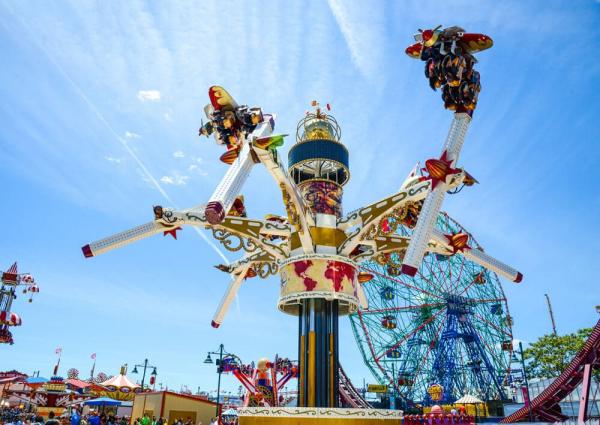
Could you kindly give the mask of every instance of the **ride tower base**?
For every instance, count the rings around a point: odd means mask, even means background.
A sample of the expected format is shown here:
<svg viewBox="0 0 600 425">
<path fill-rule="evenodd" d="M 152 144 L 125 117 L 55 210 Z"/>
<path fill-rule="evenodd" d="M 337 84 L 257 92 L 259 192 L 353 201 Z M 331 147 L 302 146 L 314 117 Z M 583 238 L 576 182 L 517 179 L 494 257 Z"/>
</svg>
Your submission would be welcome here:
<svg viewBox="0 0 600 425">
<path fill-rule="evenodd" d="M 370 409 L 335 408 L 302 408 L 300 407 L 280 408 L 247 407 L 238 409 L 238 415 L 239 425 L 319 425 L 317 424 L 330 425 L 401 425 L 402 421 L 403 412 L 398 410 Z"/>
</svg>

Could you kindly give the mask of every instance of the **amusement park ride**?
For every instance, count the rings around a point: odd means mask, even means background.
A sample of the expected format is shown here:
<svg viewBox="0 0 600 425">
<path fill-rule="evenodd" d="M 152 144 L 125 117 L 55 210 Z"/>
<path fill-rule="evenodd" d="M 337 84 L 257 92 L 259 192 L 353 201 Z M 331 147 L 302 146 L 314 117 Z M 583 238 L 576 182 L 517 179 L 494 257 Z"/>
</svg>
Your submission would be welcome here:
<svg viewBox="0 0 600 425">
<path fill-rule="evenodd" d="M 246 251 L 242 258 L 231 264 L 217 266 L 233 277 L 212 321 L 214 328 L 220 325 L 241 284 L 248 278 L 280 274 L 281 280 L 278 309 L 299 318 L 298 407 L 337 407 L 339 402 L 338 341 L 338 316 L 356 313 L 362 317 L 386 313 L 380 325 L 392 331 L 401 327 L 396 316 L 405 307 L 383 304 L 375 310 L 370 307 L 364 289 L 372 282 L 387 282 L 383 298 L 392 299 L 414 279 L 428 280 L 428 289 L 418 288 L 406 293 L 407 298 L 422 296 L 413 325 L 430 333 L 428 345 L 410 337 L 414 332 L 407 333 L 408 340 L 392 332 L 389 344 L 379 347 L 367 344 L 382 381 L 398 388 L 400 380 L 383 365 L 385 359 L 402 359 L 401 344 L 436 352 L 427 384 L 441 385 L 443 401 L 455 398 L 454 383 L 468 371 L 453 367 L 458 340 L 464 345 L 464 356 L 471 362 L 470 369 L 484 371 L 475 374 L 481 385 L 500 386 L 494 364 L 487 360 L 485 341 L 480 338 L 478 324 L 471 319 L 479 314 L 478 305 L 488 303 L 503 314 L 508 313 L 502 301 L 470 299 L 469 287 L 499 286 L 495 273 L 513 282 L 521 282 L 522 274 L 484 252 L 469 234 L 440 210 L 444 197 L 476 182 L 457 162 L 480 91 L 479 74 L 474 69 L 474 53 L 491 47 L 492 40 L 484 35 L 466 33 L 458 27 L 438 28 L 417 33 L 417 43 L 407 48 L 407 55 L 426 61 L 426 74 L 432 88 L 441 88 L 446 109 L 455 111 L 451 127 L 439 158 L 428 159 L 421 173 L 411 173 L 398 191 L 389 196 L 343 215 L 342 210 L 343 187 L 350 179 L 348 151 L 341 141 L 340 128 L 334 118 L 313 101 L 313 109 L 298 123 L 295 142 L 288 154 L 288 168 L 284 166 L 277 150 L 283 143 L 283 135 L 272 135 L 276 118 L 260 109 L 238 105 L 222 87 L 214 86 L 209 89 L 210 104 L 204 109 L 209 122 L 201 126 L 200 135 L 214 135 L 217 142 L 228 147 L 221 160 L 231 166 L 206 204 L 180 211 L 155 206 L 153 221 L 82 247 L 85 257 L 92 257 L 158 233 L 174 235 L 184 225 L 205 227 L 229 251 Z M 270 215 L 261 220 L 248 218 L 239 195 L 248 176 L 255 164 L 263 164 L 281 190 L 287 216 Z M 471 281 L 462 286 L 444 280 L 431 270 L 431 257 L 454 268 L 467 263 Z M 435 321 L 443 312 L 447 318 L 442 322 Z"/>
<path fill-rule="evenodd" d="M 21 326 L 22 322 L 20 316 L 15 313 L 11 312 L 13 302 L 17 297 L 17 291 L 21 287 L 23 294 L 29 294 L 29 302 L 32 302 L 34 293 L 39 292 L 39 288 L 36 284 L 34 279 L 29 273 L 18 273 L 16 261 L 9 269 L 2 273 L 0 288 L 0 343 L 13 345 L 13 337 L 9 327 L 17 326 Z"/>
<path fill-rule="evenodd" d="M 256 406 L 274 407 L 283 406 L 290 401 L 283 394 L 283 390 L 288 382 L 292 379 L 298 377 L 298 369 L 297 364 L 288 359 L 275 357 L 275 361 L 272 362 L 265 358 L 261 358 L 256 365 L 253 363 L 244 366 L 240 359 L 233 355 L 225 356 L 219 366 L 226 373 L 232 373 L 247 391 L 244 398 L 243 407 Z"/>
</svg>

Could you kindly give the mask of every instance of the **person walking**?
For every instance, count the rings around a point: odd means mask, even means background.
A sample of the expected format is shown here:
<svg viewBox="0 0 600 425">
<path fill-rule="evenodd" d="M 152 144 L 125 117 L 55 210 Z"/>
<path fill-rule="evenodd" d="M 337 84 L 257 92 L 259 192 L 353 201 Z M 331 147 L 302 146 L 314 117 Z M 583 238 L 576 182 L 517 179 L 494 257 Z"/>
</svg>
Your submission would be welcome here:
<svg viewBox="0 0 600 425">
<path fill-rule="evenodd" d="M 71 415 L 70 420 L 70 425 L 80 425 L 81 423 L 81 417 L 79 414 L 78 410 L 75 408 L 74 408 Z"/>
<path fill-rule="evenodd" d="M 50 411 L 48 417 L 49 418 L 46 422 L 45 424 L 48 425 L 60 425 L 60 422 L 56 419 L 55 418 L 55 413 L 52 411 Z"/>
</svg>

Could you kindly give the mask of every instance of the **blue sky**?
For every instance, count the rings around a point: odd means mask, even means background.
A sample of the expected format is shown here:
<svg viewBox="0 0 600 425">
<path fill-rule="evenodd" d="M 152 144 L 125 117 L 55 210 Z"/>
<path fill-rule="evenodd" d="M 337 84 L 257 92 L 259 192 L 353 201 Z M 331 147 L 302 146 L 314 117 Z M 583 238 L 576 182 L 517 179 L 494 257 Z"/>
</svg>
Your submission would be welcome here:
<svg viewBox="0 0 600 425">
<path fill-rule="evenodd" d="M 114 375 L 122 363 L 141 363 L 146 356 L 159 369 L 158 381 L 172 388 L 216 389 L 216 371 L 201 361 L 221 343 L 247 361 L 276 354 L 296 357 L 296 320 L 276 311 L 278 280 L 252 280 L 243 285 L 237 301 L 219 331 L 209 327 L 211 317 L 229 280 L 212 266 L 222 260 L 192 229 L 184 229 L 177 241 L 159 236 L 91 260 L 83 260 L 81 245 L 152 219 L 152 205 L 189 207 L 206 201 L 227 168 L 217 160 L 222 151 L 213 141 L 196 137 L 209 85 L 223 84 L 238 100 L 278 114 L 277 130 L 291 134 L 312 99 L 331 103 L 351 155 L 352 179 L 344 191 L 346 211 L 393 192 L 416 162 L 438 155 L 452 117 L 423 77 L 423 65 L 402 53 L 417 28 L 454 24 L 493 36 L 495 48 L 479 54 L 483 91 L 460 161 L 482 184 L 447 199 L 443 207 L 472 233 L 488 252 L 521 270 L 525 277 L 520 285 L 504 282 L 517 338 L 529 342 L 550 330 L 543 293 L 552 296 L 559 333 L 596 323 L 595 305 L 600 304 L 600 234 L 597 223 L 600 212 L 600 193 L 597 183 L 600 148 L 598 36 L 600 5 L 597 1 L 465 1 L 331 2 L 182 2 L 0 1 L 0 129 L 0 176 L 2 183 L 0 266 L 7 267 L 15 260 L 35 276 L 42 290 L 32 305 L 19 298 L 15 307 L 25 323 L 14 332 L 16 344 L 0 348 L 0 369 L 41 370 L 42 376 L 51 374 L 55 346 L 63 347 L 63 365 L 89 372 L 91 352 L 98 353 L 98 369 Z M 270 212 L 283 213 L 278 191 L 264 170 L 256 168 L 244 189 L 249 214 L 258 217 Z M 354 342 L 347 319 L 341 319 L 341 359 L 352 380 L 371 379 Z M 238 388 L 231 376 L 225 379 L 226 390 Z"/>
</svg>

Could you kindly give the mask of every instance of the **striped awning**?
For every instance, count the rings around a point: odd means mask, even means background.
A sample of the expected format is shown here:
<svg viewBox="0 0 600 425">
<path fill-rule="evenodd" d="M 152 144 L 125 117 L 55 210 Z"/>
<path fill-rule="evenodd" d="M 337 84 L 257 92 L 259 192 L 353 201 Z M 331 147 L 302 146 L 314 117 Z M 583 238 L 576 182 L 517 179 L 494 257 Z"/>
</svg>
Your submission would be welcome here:
<svg viewBox="0 0 600 425">
<path fill-rule="evenodd" d="M 462 397 L 454 402 L 456 404 L 479 404 L 484 402 L 478 398 L 477 397 L 472 395 L 467 394 Z"/>
</svg>

